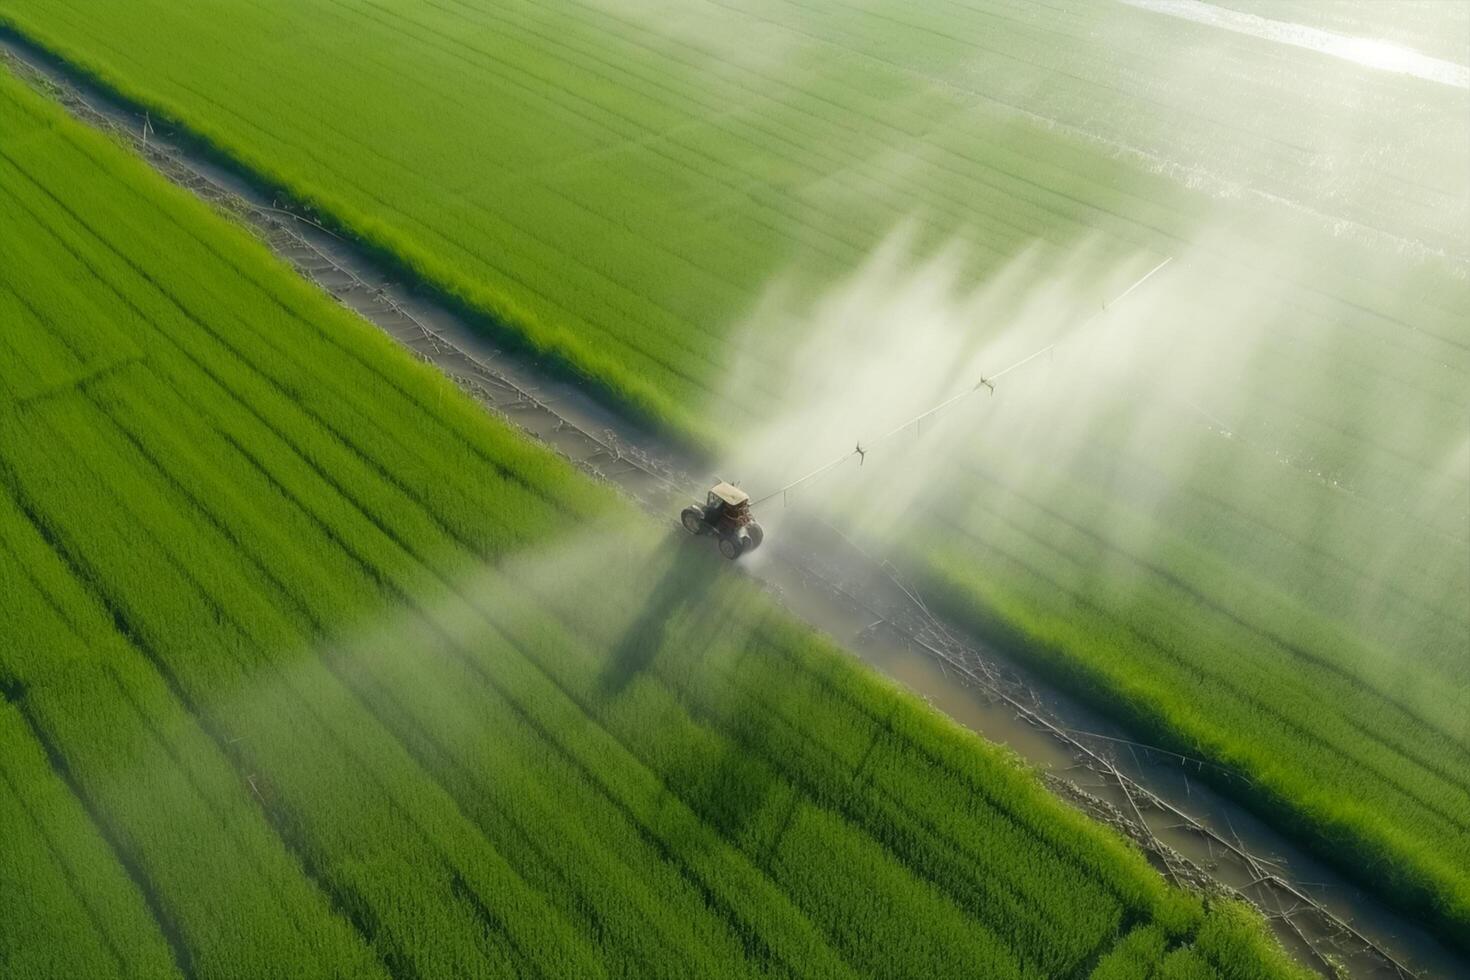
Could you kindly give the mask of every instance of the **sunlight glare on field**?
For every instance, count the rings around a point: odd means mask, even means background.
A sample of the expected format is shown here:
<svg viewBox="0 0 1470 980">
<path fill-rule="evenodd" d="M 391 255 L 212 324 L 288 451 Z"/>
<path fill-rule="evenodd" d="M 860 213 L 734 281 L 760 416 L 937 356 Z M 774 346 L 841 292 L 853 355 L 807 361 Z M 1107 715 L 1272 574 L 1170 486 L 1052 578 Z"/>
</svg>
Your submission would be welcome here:
<svg viewBox="0 0 1470 980">
<path fill-rule="evenodd" d="M 1349 36 L 1305 25 L 1272 19 L 1195 0 L 1121 0 L 1132 6 L 1247 35 L 1317 51 L 1379 70 L 1409 75 L 1422 79 L 1461 88 L 1470 88 L 1470 67 L 1454 62 L 1429 56 L 1401 45 L 1380 39 Z"/>
</svg>

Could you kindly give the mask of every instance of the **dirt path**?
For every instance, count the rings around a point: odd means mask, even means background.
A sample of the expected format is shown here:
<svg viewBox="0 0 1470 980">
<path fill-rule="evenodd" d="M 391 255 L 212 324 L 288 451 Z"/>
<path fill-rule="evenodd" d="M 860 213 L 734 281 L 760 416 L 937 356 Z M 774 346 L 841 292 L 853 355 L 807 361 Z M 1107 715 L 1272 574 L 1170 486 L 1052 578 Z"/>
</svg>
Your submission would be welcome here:
<svg viewBox="0 0 1470 980">
<path fill-rule="evenodd" d="M 1208 784 L 1239 778 L 1206 762 L 1138 744 L 1111 722 L 931 613 L 882 557 L 866 554 L 836 529 L 809 515 L 792 512 L 754 562 L 732 566 L 727 573 L 756 575 L 791 610 L 987 739 L 1005 743 L 1036 767 L 1059 797 L 1139 841 L 1161 872 L 1183 884 L 1242 895 L 1264 912 L 1281 941 L 1305 963 L 1330 976 L 1338 965 L 1352 976 L 1382 977 L 1470 975 L 1470 965 L 1422 930 L 1337 874 Z M 16 72 L 56 98 L 85 123 L 117 133 L 162 174 L 246 224 L 297 271 L 451 377 L 481 403 L 670 523 L 706 483 L 699 463 L 618 415 L 582 387 L 490 338 L 510 335 L 441 296 L 413 287 L 392 262 L 337 236 L 183 132 L 155 128 L 150 117 L 90 83 L 21 39 L 0 33 L 0 54 Z M 709 547 L 708 541 L 690 539 L 688 547 Z"/>
</svg>

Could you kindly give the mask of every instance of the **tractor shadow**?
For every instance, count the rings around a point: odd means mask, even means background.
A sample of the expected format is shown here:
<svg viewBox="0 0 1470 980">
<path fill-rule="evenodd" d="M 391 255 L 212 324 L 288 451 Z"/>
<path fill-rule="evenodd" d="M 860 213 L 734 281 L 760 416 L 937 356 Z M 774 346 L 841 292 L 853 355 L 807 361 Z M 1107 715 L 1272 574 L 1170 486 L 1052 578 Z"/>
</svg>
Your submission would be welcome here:
<svg viewBox="0 0 1470 980">
<path fill-rule="evenodd" d="M 724 846 L 726 841 L 750 849 L 760 863 L 770 860 L 803 796 L 764 759 L 761 737 L 729 724 L 715 703 L 695 698 L 704 708 L 680 699 L 693 727 L 691 737 L 679 739 L 659 754 L 658 771 L 662 783 L 661 802 L 651 814 L 660 836 L 676 853 Z M 700 662 L 712 655 L 721 657 L 720 671 L 734 670 L 745 655 L 743 646 L 729 650 L 730 641 L 751 630 L 748 605 L 725 605 L 717 590 L 731 587 L 744 578 L 715 550 L 714 539 L 676 530 L 665 538 L 657 556 L 670 559 L 630 624 L 617 639 L 600 677 L 602 695 L 614 697 L 655 667 L 653 661 L 661 655 Z M 728 648 L 716 655 L 706 646 L 718 643 Z M 699 821 L 690 824 L 686 815 L 692 811 Z M 698 668 L 689 683 L 700 684 Z"/>
<path fill-rule="evenodd" d="M 606 694 L 618 694 L 650 664 L 665 641 L 670 622 L 679 611 L 702 604 L 710 594 L 722 572 L 721 564 L 725 561 L 715 551 L 710 538 L 694 538 L 681 530 L 668 533 L 664 547 L 675 551 L 674 559 L 659 578 L 641 609 L 612 648 L 600 679 L 602 691 Z"/>
</svg>

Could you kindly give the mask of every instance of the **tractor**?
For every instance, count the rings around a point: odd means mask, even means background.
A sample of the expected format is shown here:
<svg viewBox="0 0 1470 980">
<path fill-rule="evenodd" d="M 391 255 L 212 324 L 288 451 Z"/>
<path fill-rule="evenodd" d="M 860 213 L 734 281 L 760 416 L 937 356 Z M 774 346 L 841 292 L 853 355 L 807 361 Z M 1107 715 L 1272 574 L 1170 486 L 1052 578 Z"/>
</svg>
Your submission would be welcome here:
<svg viewBox="0 0 1470 980">
<path fill-rule="evenodd" d="M 717 535 L 720 554 L 733 561 L 743 553 L 757 549 L 763 540 L 763 530 L 753 518 L 749 494 L 730 484 L 721 481 L 710 489 L 705 504 L 686 507 L 681 514 L 681 521 L 686 530 L 696 535 Z"/>
</svg>

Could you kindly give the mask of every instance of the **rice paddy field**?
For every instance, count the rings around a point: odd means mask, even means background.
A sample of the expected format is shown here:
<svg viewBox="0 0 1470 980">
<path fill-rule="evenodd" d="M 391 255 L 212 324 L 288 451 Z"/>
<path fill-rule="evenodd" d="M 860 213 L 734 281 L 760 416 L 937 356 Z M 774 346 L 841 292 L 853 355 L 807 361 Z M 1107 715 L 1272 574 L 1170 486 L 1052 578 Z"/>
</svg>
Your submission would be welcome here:
<svg viewBox="0 0 1470 980">
<path fill-rule="evenodd" d="M 859 666 L 739 579 L 711 588 L 713 555 L 668 547 L 663 533 L 560 461 L 487 417 L 451 384 L 286 271 L 253 239 L 7 75 L 0 75 L 3 345 L 0 415 L 0 828 L 0 967 L 6 977 L 862 976 L 1294 976 L 1251 912 L 1170 888 L 1130 845 L 1054 800 L 1029 771 Z"/>
<path fill-rule="evenodd" d="M 644 422 L 773 486 L 852 446 L 852 421 L 882 428 L 1048 342 L 1167 257 L 1172 266 L 1107 320 L 1114 342 L 1073 349 L 1031 387 L 1007 384 L 936 436 L 945 459 L 915 458 L 835 503 L 951 614 L 1158 743 L 1231 769 L 1227 790 L 1465 949 L 1470 927 L 1470 91 L 1470 7 L 1452 4 L 743 0 L 725 2 L 402 0 L 0 0 L 0 23 L 155 112 L 455 298 Z M 12 723 L 37 745 L 13 783 L 70 809 L 66 846 L 121 855 L 106 897 L 67 891 L 64 850 L 48 858 L 57 901 L 119 910 L 95 922 L 188 969 L 213 969 L 210 912 L 160 863 L 156 893 L 136 886 L 163 856 L 133 785 L 117 783 L 92 735 L 45 732 L 103 722 L 77 708 L 93 682 L 185 777 L 161 788 L 230 818 L 245 886 L 280 893 L 261 950 L 307 950 L 336 972 L 455 973 L 481 955 L 510 972 L 742 972 L 1121 976 L 1279 969 L 1234 910 L 1201 912 L 1103 834 L 1065 815 L 1001 757 L 911 705 L 745 594 L 685 596 L 693 577 L 598 494 L 466 408 L 445 384 L 392 357 L 200 214 L 163 223 L 79 178 L 48 196 L 37 182 L 65 180 L 63 143 L 108 155 L 12 93 L 3 187 L 56 258 L 114 270 L 120 302 L 54 289 L 24 308 L 113 303 L 74 350 L 30 340 L 6 421 L 7 544 L 30 604 L 15 628 L 58 645 L 8 666 Z M 1261 34 L 1260 19 L 1382 41 L 1343 55 Z M 630 601 L 576 576 L 607 561 L 668 584 Z M 483 559 L 557 547 L 573 557 L 459 587 Z M 404 608 L 411 642 L 341 631 L 386 605 Z M 824 384 L 840 392 L 789 433 L 781 416 Z M 954 352 L 944 371 L 901 371 L 907 349 Z M 888 332 L 854 344 L 842 324 L 877 311 Z M 858 386 L 878 350 L 898 396 Z M 144 271 L 186 238 L 199 264 Z M 1434 60 L 1423 76 L 1393 71 L 1407 46 Z M 152 607 L 167 575 L 180 609 Z M 550 849 L 528 827 L 568 834 Z M 384 886 L 408 873 L 422 892 Z"/>
</svg>

